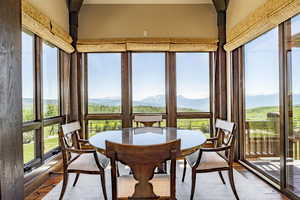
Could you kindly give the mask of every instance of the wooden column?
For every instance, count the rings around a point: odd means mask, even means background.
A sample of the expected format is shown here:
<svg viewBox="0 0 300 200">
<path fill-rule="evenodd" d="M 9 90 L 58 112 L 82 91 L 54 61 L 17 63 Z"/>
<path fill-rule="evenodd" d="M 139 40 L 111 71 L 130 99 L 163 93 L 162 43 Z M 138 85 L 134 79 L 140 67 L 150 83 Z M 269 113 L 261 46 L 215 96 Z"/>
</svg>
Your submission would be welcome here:
<svg viewBox="0 0 300 200">
<path fill-rule="evenodd" d="M 71 56 L 70 82 L 70 121 L 76 120 L 80 120 L 82 122 L 82 126 L 84 124 L 83 117 L 84 113 L 81 111 L 83 111 L 82 106 L 82 75 L 83 71 L 82 62 L 82 54 L 78 53 L 79 52 L 74 52 Z M 73 39 L 73 41 L 72 45 L 76 48 L 76 44 L 78 39 L 78 19 L 79 11 L 82 5 L 83 1 L 84 0 L 68 0 L 67 3 L 68 3 L 69 13 L 69 32 Z"/>
<path fill-rule="evenodd" d="M 215 117 L 218 118 L 227 119 L 227 79 L 226 58 L 226 53 L 223 47 L 225 47 L 224 46 L 226 42 L 226 11 L 217 11 L 218 25 L 218 37 L 219 41 L 218 48 L 216 55 L 216 59 L 215 78 Z"/>
<path fill-rule="evenodd" d="M 10 0 L 8 1 L 0 1 L 0 199 L 4 200 L 23 199 L 24 197 L 24 188 L 23 181 L 24 177 L 23 170 L 23 159 L 22 136 L 22 93 L 21 60 L 21 5 L 21 1 L 17 0 Z"/>
<path fill-rule="evenodd" d="M 219 43 L 218 45 L 218 49 L 216 53 L 215 79 L 215 118 L 218 118 L 227 119 L 227 84 L 226 53 L 224 49 L 224 45 L 226 44 L 226 12 L 229 2 L 229 0 L 213 0 L 213 3 L 215 7 L 217 14 L 218 36 Z"/>
</svg>

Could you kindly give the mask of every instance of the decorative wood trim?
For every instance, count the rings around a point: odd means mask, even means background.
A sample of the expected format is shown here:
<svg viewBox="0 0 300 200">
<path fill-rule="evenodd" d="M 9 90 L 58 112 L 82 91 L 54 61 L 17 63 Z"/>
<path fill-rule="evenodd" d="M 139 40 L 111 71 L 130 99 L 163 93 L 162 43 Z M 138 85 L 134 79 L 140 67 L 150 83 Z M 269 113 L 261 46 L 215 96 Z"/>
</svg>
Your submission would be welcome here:
<svg viewBox="0 0 300 200">
<path fill-rule="evenodd" d="M 72 39 L 70 35 L 66 32 L 58 25 L 56 23 L 52 22 L 50 18 L 45 15 L 32 6 L 27 0 L 22 0 L 22 26 L 26 29 L 36 34 L 45 40 L 55 45 L 59 48 L 67 52 L 67 53 L 71 53 L 75 51 L 71 44 L 72 43 Z"/>
<path fill-rule="evenodd" d="M 268 0 L 267 2 L 250 14 L 242 21 L 235 26 L 229 31 L 227 43 L 224 47 L 226 51 L 231 51 L 244 44 L 257 37 L 267 31 L 275 27 L 286 20 L 300 12 L 300 0 Z"/>
<path fill-rule="evenodd" d="M 111 43 L 111 44 L 104 43 L 106 44 L 92 44 L 88 45 L 80 44 L 82 45 L 77 45 L 77 51 L 79 52 L 83 52 L 85 53 L 90 52 L 88 53 L 97 52 L 125 52 L 126 50 L 126 46 L 125 42 L 124 44 Z"/>
<path fill-rule="evenodd" d="M 143 51 L 141 52 L 148 51 L 169 51 L 170 47 L 171 46 L 167 43 L 155 43 L 157 44 L 149 43 L 126 43 L 126 49 L 129 51 Z"/>
<path fill-rule="evenodd" d="M 217 51 L 217 46 L 218 40 L 213 39 L 191 38 L 117 38 L 113 39 L 112 37 L 108 39 L 90 40 L 78 40 L 77 44 L 77 48 L 78 52 L 113 52 L 136 51 L 168 51 L 173 52 L 177 51 L 188 52 L 211 51 Z"/>
<path fill-rule="evenodd" d="M 208 51 L 216 51 L 217 49 L 217 45 L 215 44 L 170 44 L 170 48 L 169 51 L 174 52 L 191 52 Z"/>
</svg>

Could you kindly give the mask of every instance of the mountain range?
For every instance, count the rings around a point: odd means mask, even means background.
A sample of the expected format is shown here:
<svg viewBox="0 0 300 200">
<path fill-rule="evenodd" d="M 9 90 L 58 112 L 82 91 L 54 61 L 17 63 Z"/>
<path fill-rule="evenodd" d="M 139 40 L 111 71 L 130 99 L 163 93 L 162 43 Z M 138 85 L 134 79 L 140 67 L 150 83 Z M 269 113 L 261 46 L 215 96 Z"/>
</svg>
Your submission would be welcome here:
<svg viewBox="0 0 300 200">
<path fill-rule="evenodd" d="M 269 95 L 254 95 L 246 97 L 246 106 L 249 110 L 249 108 L 264 107 L 271 106 L 275 106 L 279 105 L 279 98 L 278 94 L 271 94 Z M 190 99 L 180 95 L 177 98 L 177 103 L 178 107 L 183 108 L 188 108 L 195 109 L 201 111 L 208 111 L 209 105 L 209 98 Z M 153 96 L 142 99 L 143 100 L 133 101 L 134 105 L 139 106 L 148 106 L 161 107 L 165 106 L 165 95 L 156 95 L 158 96 Z M 98 104 L 108 106 L 120 106 L 120 98 L 98 98 L 96 99 L 89 99 L 89 104 Z M 293 105 L 300 105 L 300 94 L 294 94 L 293 99 Z M 25 105 L 32 105 L 32 99 L 28 98 L 24 98 L 23 101 Z M 56 103 L 58 101 L 50 99 L 46 99 L 47 103 L 52 104 Z"/>
</svg>

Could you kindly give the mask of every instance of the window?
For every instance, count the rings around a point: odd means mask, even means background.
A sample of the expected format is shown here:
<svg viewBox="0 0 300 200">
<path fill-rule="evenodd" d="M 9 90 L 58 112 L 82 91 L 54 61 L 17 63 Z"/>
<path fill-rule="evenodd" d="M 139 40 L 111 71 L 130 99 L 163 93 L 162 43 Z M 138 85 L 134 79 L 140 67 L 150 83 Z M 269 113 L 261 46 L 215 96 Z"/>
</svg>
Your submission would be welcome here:
<svg viewBox="0 0 300 200">
<path fill-rule="evenodd" d="M 88 67 L 88 113 L 121 113 L 121 53 L 89 53 L 87 57 Z"/>
<path fill-rule="evenodd" d="M 207 137 L 213 136 L 213 131 L 211 131 L 211 116 L 212 118 L 210 106 L 211 98 L 210 92 L 211 88 L 210 79 L 211 81 L 211 71 L 210 60 L 211 54 L 207 52 L 195 52 L 191 53 L 176 53 L 176 74 L 177 108 L 177 127 L 182 129 L 186 129 L 202 131 Z"/>
<path fill-rule="evenodd" d="M 166 113 L 165 90 L 165 53 L 132 53 L 132 87 L 133 109 L 134 113 Z"/>
<path fill-rule="evenodd" d="M 60 125 L 59 124 L 56 124 L 52 125 L 44 127 L 44 154 L 54 149 L 59 146 L 58 135 L 58 133 Z"/>
<path fill-rule="evenodd" d="M 42 59 L 43 59 L 42 63 L 43 79 L 43 106 L 44 118 L 49 118 L 57 116 L 59 116 L 59 96 L 58 92 L 59 88 L 58 85 L 59 81 L 58 64 L 58 49 L 55 47 L 51 45 L 44 42 L 43 45 L 43 55 Z"/>
<path fill-rule="evenodd" d="M 35 131 L 33 130 L 34 131 L 24 132 L 23 135 L 23 160 L 24 164 L 29 162 L 35 159 Z"/>
<path fill-rule="evenodd" d="M 177 112 L 210 112 L 210 70 L 209 53 L 176 53 L 176 64 L 177 86 Z"/>
<path fill-rule="evenodd" d="M 24 32 L 22 32 L 22 94 L 23 116 L 23 122 L 31 121 L 35 120 L 34 110 L 34 56 L 34 36 Z"/>
<path fill-rule="evenodd" d="M 64 120 L 64 118 L 61 114 L 61 105 L 60 100 L 61 94 L 60 89 L 61 85 L 60 70 L 60 62 L 59 49 L 56 47 L 44 41 L 37 36 L 25 30 L 22 34 L 22 83 L 23 121 L 23 159 L 25 173 L 30 170 L 43 164 L 45 160 L 58 152 L 58 132 L 60 125 Z"/>
</svg>

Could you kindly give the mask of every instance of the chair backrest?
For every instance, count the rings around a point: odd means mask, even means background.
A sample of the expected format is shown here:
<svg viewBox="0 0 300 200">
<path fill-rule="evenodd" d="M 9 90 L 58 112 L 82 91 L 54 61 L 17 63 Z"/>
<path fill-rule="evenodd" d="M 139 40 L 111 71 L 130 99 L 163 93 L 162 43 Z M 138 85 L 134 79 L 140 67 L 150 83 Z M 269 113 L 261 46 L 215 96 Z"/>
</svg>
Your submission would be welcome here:
<svg viewBox="0 0 300 200">
<path fill-rule="evenodd" d="M 142 124 L 146 127 L 151 127 L 154 125 L 152 124 L 158 123 L 160 128 L 160 124 L 162 120 L 163 120 L 162 115 L 135 115 L 134 120 L 135 123 L 136 121 L 136 126 L 139 127 L 139 124 Z"/>
<path fill-rule="evenodd" d="M 117 186 L 116 165 L 116 161 L 119 161 L 124 164 L 129 166 L 132 171 L 134 179 L 138 182 L 135 186 L 134 192 L 130 198 L 131 199 L 157 199 L 158 195 L 154 194 L 152 184 L 148 182 L 153 178 L 155 169 L 159 165 L 167 160 L 171 160 L 171 164 L 170 195 L 171 195 L 170 199 L 175 200 L 176 192 L 176 159 L 180 154 L 180 150 L 181 140 L 176 140 L 169 143 L 157 145 L 142 146 L 126 145 L 118 144 L 106 141 L 106 155 L 111 159 L 111 163 L 112 189 L 112 199 L 115 200 L 117 199 Z"/>
<path fill-rule="evenodd" d="M 80 145 L 79 142 L 80 136 L 79 132 L 81 128 L 80 123 L 77 121 L 62 125 L 62 131 L 59 131 L 59 140 L 62 152 L 63 160 L 64 164 L 67 163 L 70 158 L 70 155 L 67 155 L 67 153 L 64 149 L 69 148 L 80 149 Z"/>
<path fill-rule="evenodd" d="M 235 133 L 236 135 L 235 126 L 236 128 L 235 123 L 219 119 L 216 119 L 216 125 L 215 123 L 216 131 L 216 135 L 218 139 L 217 144 L 216 142 L 216 147 L 230 147 L 230 150 L 226 152 L 225 151 L 225 156 L 228 158 L 229 162 L 233 161 L 233 157 L 235 142 Z"/>
</svg>

